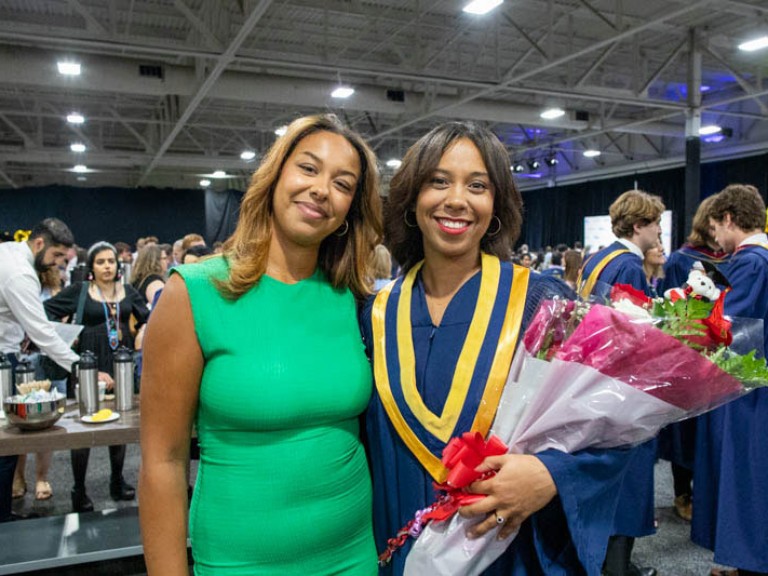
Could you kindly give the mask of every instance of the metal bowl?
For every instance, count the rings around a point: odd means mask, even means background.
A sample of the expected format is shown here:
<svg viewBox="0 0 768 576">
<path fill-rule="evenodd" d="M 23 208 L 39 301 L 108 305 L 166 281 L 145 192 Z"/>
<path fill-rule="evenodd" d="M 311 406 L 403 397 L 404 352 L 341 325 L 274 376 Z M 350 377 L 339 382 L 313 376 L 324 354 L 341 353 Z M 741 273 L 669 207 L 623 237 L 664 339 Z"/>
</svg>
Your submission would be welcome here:
<svg viewBox="0 0 768 576">
<path fill-rule="evenodd" d="M 23 430 L 42 430 L 51 427 L 64 414 L 66 405 L 66 396 L 55 400 L 25 403 L 13 400 L 18 397 L 12 397 L 5 400 L 3 408 L 9 423 L 13 424 Z"/>
</svg>

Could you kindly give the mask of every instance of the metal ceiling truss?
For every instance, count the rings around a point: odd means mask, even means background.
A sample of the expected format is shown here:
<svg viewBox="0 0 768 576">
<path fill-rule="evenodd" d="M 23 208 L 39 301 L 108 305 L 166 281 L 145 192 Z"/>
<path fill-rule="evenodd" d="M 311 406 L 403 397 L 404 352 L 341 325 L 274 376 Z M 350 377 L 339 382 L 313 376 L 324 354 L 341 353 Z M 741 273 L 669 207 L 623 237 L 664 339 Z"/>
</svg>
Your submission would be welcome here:
<svg viewBox="0 0 768 576">
<path fill-rule="evenodd" d="M 255 164 L 238 158 L 244 148 L 262 154 L 274 139 L 273 129 L 302 114 L 336 111 L 369 139 L 383 159 L 402 155 L 407 147 L 434 124 L 451 118 L 485 122 L 500 135 L 515 160 L 555 153 L 564 160 L 546 174 L 561 182 L 680 162 L 687 120 L 693 115 L 731 127 L 731 138 L 704 148 L 704 157 L 768 150 L 767 58 L 739 53 L 734 45 L 768 28 L 768 0 L 509 0 L 484 18 L 463 14 L 458 0 L 288 0 L 278 3 L 265 0 L 31 0 L 0 5 L 0 187 L 74 181 L 70 169 L 76 160 L 89 164 L 87 186 L 109 180 L 114 185 L 194 185 L 198 176 L 222 168 L 244 183 Z M 64 79 L 55 72 L 55 60 L 67 57 L 81 61 L 84 71 L 80 79 Z M 688 70 L 692 53 L 701 61 L 701 93 L 691 94 Z M 328 93 L 339 82 L 354 86 L 356 94 L 347 101 L 334 101 Z M 553 104 L 568 111 L 562 119 L 541 120 L 539 111 Z M 80 128 L 67 124 L 62 117 L 75 108 L 88 118 Z M 580 157 L 586 146 L 602 148 L 604 155 L 597 161 Z M 68 151 L 74 139 L 89 147 L 83 156 Z M 541 185 L 542 180 L 521 180 L 523 188 Z"/>
</svg>

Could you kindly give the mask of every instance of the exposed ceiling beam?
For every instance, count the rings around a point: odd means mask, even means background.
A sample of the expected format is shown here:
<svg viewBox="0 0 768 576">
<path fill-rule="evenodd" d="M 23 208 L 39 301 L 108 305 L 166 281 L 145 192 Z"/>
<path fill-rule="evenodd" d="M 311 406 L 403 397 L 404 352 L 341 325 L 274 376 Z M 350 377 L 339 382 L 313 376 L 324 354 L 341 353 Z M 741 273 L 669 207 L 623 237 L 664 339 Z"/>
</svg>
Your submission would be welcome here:
<svg viewBox="0 0 768 576">
<path fill-rule="evenodd" d="M 549 56 L 545 50 L 521 27 L 504 11 L 501 15 L 507 23 L 511 26 L 530 44 L 532 48 L 538 52 L 543 56 L 545 60 L 549 60 Z"/>
<path fill-rule="evenodd" d="M 191 24 L 193 28 L 199 32 L 208 46 L 217 51 L 221 51 L 223 48 L 222 44 L 209 29 L 203 21 L 185 4 L 183 0 L 173 0 L 173 4 L 176 9 L 184 15 Z"/>
<path fill-rule="evenodd" d="M 1 169 L 0 170 L 0 178 L 1 178 L 9 184 L 12 188 L 17 189 L 20 187 Z"/>
<path fill-rule="evenodd" d="M 116 121 L 117 121 L 130 133 L 144 146 L 145 151 L 152 152 L 152 147 L 148 141 L 137 131 L 123 118 L 118 113 L 118 112 L 111 108 L 108 108 L 108 111 Z"/>
<path fill-rule="evenodd" d="M 616 25 L 609 19 L 598 10 L 591 5 L 587 0 L 579 0 L 580 3 L 590 12 L 613 29 L 614 30 L 618 29 Z"/>
<path fill-rule="evenodd" d="M 400 130 L 406 127 L 434 116 L 445 113 L 456 107 L 476 99 L 493 93 L 504 87 L 518 83 L 545 71 L 562 65 L 609 45 L 631 37 L 667 20 L 673 19 L 713 2 L 715 0 L 699 0 L 690 3 L 685 7 L 674 11 L 668 12 L 643 24 L 629 29 L 586 47 L 521 74 L 505 80 L 499 84 L 479 91 L 469 96 L 460 99 L 449 105 L 429 111 L 416 117 L 401 123 L 370 138 L 374 141 L 382 137 Z"/>
<path fill-rule="evenodd" d="M 645 94 L 648 89 L 660 76 L 669 65 L 675 60 L 688 44 L 688 39 L 686 36 L 672 51 L 669 55 L 638 90 L 638 94 Z"/>
<path fill-rule="evenodd" d="M 253 10 L 223 54 L 218 59 L 215 66 L 191 100 L 167 137 L 145 170 L 137 185 L 141 186 L 153 169 L 184 127 L 187 121 L 202 102 L 226 68 L 233 61 L 237 51 L 270 6 L 273 0 L 262 0 Z"/>
<path fill-rule="evenodd" d="M 105 36 L 109 35 L 108 31 L 104 28 L 78 0 L 67 0 L 67 2 L 79 15 L 83 17 L 89 30 L 91 31 Z"/>
<path fill-rule="evenodd" d="M 580 88 L 591 74 L 601 66 L 607 58 L 620 43 L 616 42 L 608 46 L 589 67 L 575 83 L 574 87 Z"/>
<path fill-rule="evenodd" d="M 21 137 L 23 141 L 26 148 L 34 148 L 35 146 L 34 140 L 31 138 L 3 113 L 0 113 L 0 119 L 12 129 L 15 133 Z"/>
<path fill-rule="evenodd" d="M 768 107 L 754 95 L 756 95 L 757 90 L 739 73 L 733 69 L 729 63 L 719 54 L 713 49 L 706 46 L 701 46 L 707 53 L 718 61 L 734 78 L 747 95 L 755 97 L 753 99 L 760 109 L 762 113 L 768 116 Z"/>
</svg>

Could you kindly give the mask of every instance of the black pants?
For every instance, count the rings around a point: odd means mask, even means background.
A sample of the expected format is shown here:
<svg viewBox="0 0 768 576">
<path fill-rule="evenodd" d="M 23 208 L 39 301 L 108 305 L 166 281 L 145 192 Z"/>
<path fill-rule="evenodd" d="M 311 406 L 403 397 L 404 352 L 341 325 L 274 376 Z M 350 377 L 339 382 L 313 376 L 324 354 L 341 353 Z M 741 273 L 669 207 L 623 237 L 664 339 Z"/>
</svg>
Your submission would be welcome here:
<svg viewBox="0 0 768 576">
<path fill-rule="evenodd" d="M 12 503 L 12 487 L 14 474 L 18 456 L 4 456 L 0 457 L 0 522 L 6 522 L 11 519 Z"/>
<path fill-rule="evenodd" d="M 90 448 L 71 450 L 71 462 L 74 480 L 74 491 L 85 492 L 85 482 L 90 452 Z M 122 473 L 126 451 L 126 445 L 115 445 L 109 446 L 109 450 L 111 473 L 111 480 L 114 484 L 122 479 Z"/>
<path fill-rule="evenodd" d="M 18 456 L 15 455 L 11 456 L 4 456 L 0 457 L 0 522 L 6 522 L 11 519 L 12 505 L 12 501 L 13 479 Z M 5 354 L 14 369 L 19 362 L 15 354 Z"/>
</svg>

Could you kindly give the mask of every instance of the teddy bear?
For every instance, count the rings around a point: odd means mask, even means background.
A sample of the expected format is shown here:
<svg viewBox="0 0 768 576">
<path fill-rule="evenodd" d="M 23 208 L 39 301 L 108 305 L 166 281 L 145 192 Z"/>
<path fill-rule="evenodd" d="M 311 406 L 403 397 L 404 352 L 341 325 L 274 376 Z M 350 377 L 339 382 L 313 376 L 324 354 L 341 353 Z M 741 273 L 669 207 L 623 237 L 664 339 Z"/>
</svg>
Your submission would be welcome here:
<svg viewBox="0 0 768 576">
<path fill-rule="evenodd" d="M 701 299 L 712 302 L 716 301 L 719 297 L 721 292 L 712 279 L 707 276 L 703 269 L 696 268 L 692 268 L 687 279 L 682 288 L 673 288 L 665 291 L 664 297 L 674 302 L 679 299 L 686 299 L 690 297 Z"/>
</svg>

